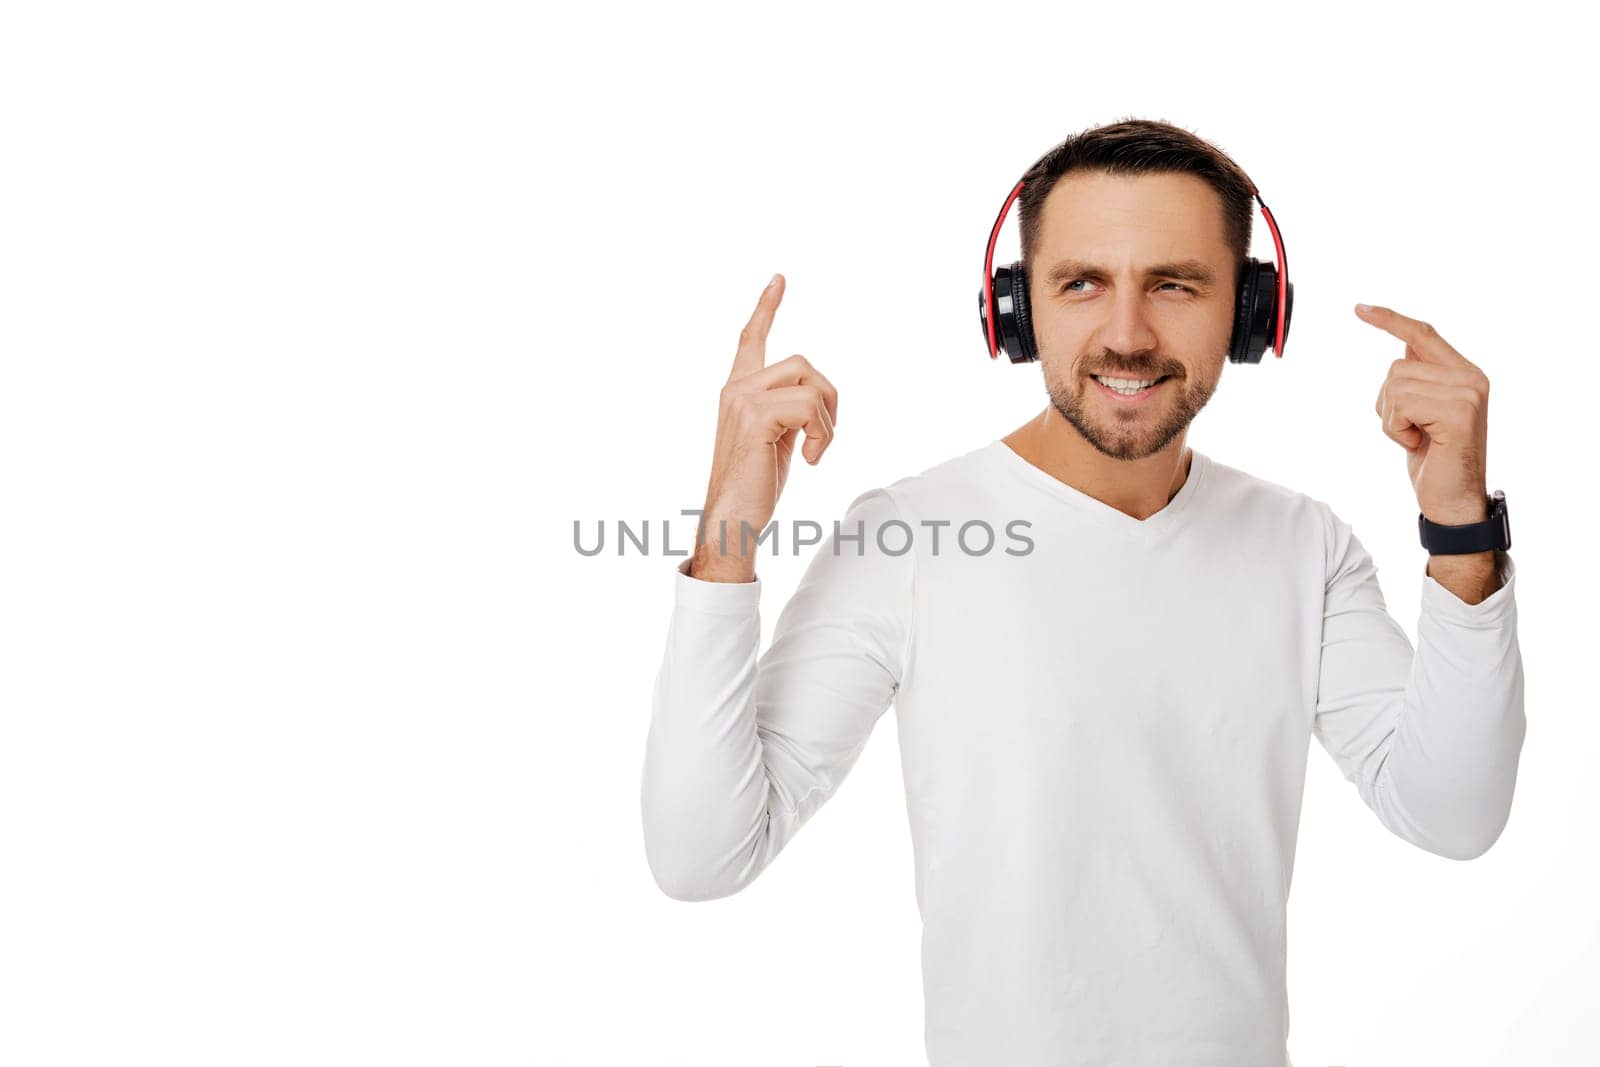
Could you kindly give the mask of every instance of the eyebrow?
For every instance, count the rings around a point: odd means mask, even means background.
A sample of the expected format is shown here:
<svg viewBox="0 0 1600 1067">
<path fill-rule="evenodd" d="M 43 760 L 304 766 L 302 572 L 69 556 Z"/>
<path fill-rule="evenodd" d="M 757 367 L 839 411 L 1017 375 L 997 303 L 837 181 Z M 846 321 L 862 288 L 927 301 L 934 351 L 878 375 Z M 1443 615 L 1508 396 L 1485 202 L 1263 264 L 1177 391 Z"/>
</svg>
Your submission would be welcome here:
<svg viewBox="0 0 1600 1067">
<path fill-rule="evenodd" d="M 1156 265 L 1147 269 L 1145 273 L 1147 277 L 1160 277 L 1191 281 L 1201 285 L 1210 286 L 1214 281 L 1214 274 L 1204 262 L 1196 259 L 1185 259 Z M 1082 277 L 1097 280 L 1103 280 L 1110 276 L 1106 269 L 1082 260 L 1070 259 L 1058 262 L 1046 273 L 1045 280 L 1052 287 L 1065 281 Z"/>
</svg>

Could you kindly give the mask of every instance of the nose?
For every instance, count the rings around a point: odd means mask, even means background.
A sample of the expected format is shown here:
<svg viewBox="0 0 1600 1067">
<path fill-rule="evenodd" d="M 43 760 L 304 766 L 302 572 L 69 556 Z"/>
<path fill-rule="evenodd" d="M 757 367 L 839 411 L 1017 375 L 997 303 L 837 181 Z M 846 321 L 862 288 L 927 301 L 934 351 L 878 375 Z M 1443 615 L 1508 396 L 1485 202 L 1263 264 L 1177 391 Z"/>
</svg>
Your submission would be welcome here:
<svg viewBox="0 0 1600 1067">
<path fill-rule="evenodd" d="M 1118 285 L 1111 298 L 1102 302 L 1108 317 L 1101 327 L 1099 340 L 1106 349 L 1126 354 L 1136 354 L 1154 349 L 1158 341 L 1149 320 L 1146 293 L 1137 285 Z"/>
</svg>

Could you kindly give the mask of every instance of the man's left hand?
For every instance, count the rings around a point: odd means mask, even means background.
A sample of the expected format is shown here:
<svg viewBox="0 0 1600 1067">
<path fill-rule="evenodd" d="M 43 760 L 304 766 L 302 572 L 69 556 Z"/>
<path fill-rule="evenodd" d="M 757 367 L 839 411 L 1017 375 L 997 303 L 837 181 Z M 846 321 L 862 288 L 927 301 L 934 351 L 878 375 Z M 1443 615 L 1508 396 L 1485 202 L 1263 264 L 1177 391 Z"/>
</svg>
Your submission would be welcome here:
<svg viewBox="0 0 1600 1067">
<path fill-rule="evenodd" d="M 1356 314 L 1363 320 L 1405 342 L 1404 358 L 1393 361 L 1374 405 L 1384 433 L 1407 450 L 1407 468 L 1421 510 L 1430 522 L 1451 526 L 1479 522 L 1487 518 L 1486 441 L 1489 382 L 1486 374 L 1447 343 L 1429 323 L 1408 317 L 1386 307 L 1357 305 Z"/>
</svg>

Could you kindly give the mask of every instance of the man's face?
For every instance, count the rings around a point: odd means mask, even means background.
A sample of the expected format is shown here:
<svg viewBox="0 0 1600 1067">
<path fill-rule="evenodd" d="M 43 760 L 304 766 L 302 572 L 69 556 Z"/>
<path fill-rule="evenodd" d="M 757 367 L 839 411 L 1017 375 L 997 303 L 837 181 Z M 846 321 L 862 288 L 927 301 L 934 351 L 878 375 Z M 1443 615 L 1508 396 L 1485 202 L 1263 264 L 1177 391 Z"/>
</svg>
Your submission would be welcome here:
<svg viewBox="0 0 1600 1067">
<path fill-rule="evenodd" d="M 1139 459 L 1161 450 L 1180 435 L 1213 394 L 1226 361 L 1235 297 L 1233 258 L 1224 240 L 1221 199 L 1202 179 L 1188 174 L 1113 176 L 1100 172 L 1078 172 L 1058 180 L 1043 204 L 1037 250 L 1029 265 L 1029 296 L 1041 367 L 1053 406 L 1101 453 L 1118 459 Z M 1162 378 L 1158 385 L 1127 398 L 1098 383 L 1094 374 L 1139 381 Z"/>
</svg>

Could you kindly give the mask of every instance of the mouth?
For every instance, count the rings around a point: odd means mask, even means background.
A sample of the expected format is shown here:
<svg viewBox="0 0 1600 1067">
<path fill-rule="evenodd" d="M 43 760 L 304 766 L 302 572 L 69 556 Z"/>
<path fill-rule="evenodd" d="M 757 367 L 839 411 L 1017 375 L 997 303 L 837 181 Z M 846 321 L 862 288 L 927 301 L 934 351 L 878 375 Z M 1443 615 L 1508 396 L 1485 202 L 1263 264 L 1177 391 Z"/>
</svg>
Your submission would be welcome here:
<svg viewBox="0 0 1600 1067">
<path fill-rule="evenodd" d="M 1090 375 L 1094 380 L 1099 391 L 1119 402 L 1137 402 L 1147 398 L 1158 390 L 1171 376 L 1163 375 L 1153 379 L 1133 379 L 1117 376 Z"/>
</svg>

